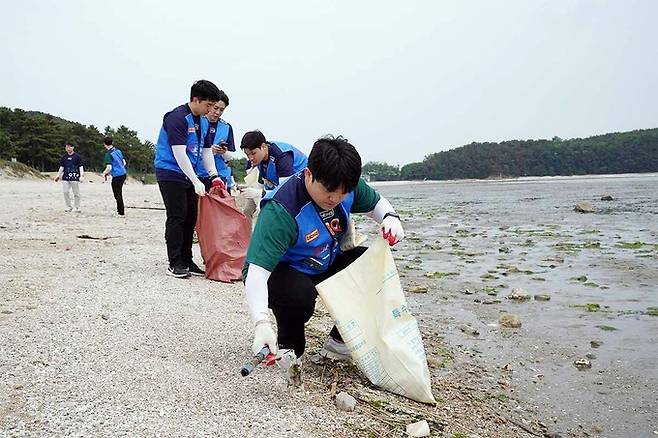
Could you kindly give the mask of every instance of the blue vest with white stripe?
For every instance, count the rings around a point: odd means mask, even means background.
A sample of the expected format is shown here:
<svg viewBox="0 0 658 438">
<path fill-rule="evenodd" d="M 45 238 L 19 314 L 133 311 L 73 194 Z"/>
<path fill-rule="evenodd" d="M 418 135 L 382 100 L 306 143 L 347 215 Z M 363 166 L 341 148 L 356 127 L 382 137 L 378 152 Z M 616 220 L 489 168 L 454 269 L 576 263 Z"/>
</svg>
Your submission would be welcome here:
<svg viewBox="0 0 658 438">
<path fill-rule="evenodd" d="M 194 114 L 190 113 L 185 116 L 188 126 L 186 142 L 186 153 L 191 163 L 195 173 L 199 174 L 199 168 L 203 169 L 202 160 L 202 153 L 205 137 L 208 131 L 209 123 L 205 117 L 200 117 L 200 142 L 197 136 L 193 115 Z M 157 143 L 154 163 L 156 169 L 163 169 L 177 172 L 182 174 L 184 173 L 176 161 L 173 153 L 172 146 L 169 141 L 167 133 L 163 125 L 161 129 Z"/>
<path fill-rule="evenodd" d="M 325 272 L 333 263 L 337 255 L 341 253 L 339 241 L 345 230 L 332 236 L 305 187 L 303 172 L 299 172 L 291 177 L 274 190 L 266 194 L 261 203 L 261 209 L 267 202 L 274 201 L 282 205 L 296 221 L 298 233 L 296 242 L 287 249 L 280 261 L 289 265 L 295 269 L 306 274 L 315 275 Z M 343 224 L 349 224 L 350 210 L 354 200 L 354 193 L 350 192 L 340 204 L 335 208 L 337 214 L 344 218 Z"/>
<path fill-rule="evenodd" d="M 264 183 L 265 190 L 269 191 L 275 189 L 279 184 L 279 178 L 276 167 L 276 159 L 270 151 L 269 161 L 266 164 L 266 168 L 263 173 L 263 162 L 258 166 Z M 304 169 L 307 165 L 308 160 L 306 155 L 290 144 L 278 141 L 270 142 L 270 143 L 275 145 L 280 149 L 282 153 L 291 152 L 293 153 L 293 173 L 297 173 Z"/>
<path fill-rule="evenodd" d="M 213 135 L 213 140 L 211 144 L 215 145 L 219 145 L 227 141 L 229 133 L 229 124 L 220 119 L 216 125 L 214 135 L 210 126 L 210 122 L 208 122 L 210 132 L 206 135 Z M 230 182 L 231 170 L 226 164 L 221 155 L 218 154 L 213 156 L 214 157 L 216 169 L 220 177 L 225 183 Z M 197 176 L 201 177 L 205 177 L 209 176 L 209 172 L 202 163 L 197 172 Z"/>
<path fill-rule="evenodd" d="M 113 148 L 108 151 L 112 159 L 111 170 L 111 176 L 116 177 L 121 176 L 126 174 L 126 169 L 123 162 L 124 158 L 122 153 L 119 149 Z"/>
</svg>

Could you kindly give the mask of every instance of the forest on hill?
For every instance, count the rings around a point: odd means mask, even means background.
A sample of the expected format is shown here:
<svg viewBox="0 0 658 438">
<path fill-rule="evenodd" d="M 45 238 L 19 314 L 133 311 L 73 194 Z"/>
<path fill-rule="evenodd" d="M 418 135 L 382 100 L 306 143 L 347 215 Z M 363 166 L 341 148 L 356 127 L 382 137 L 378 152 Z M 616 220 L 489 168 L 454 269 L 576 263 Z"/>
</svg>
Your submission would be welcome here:
<svg viewBox="0 0 658 438">
<path fill-rule="evenodd" d="M 504 177 L 600 174 L 658 172 L 658 128 L 654 128 L 565 140 L 558 137 L 548 140 L 513 140 L 496 143 L 473 143 L 457 148 L 428 155 L 422 162 L 412 163 L 399 167 L 377 162 L 366 163 L 363 167 L 363 175 L 370 174 L 371 179 L 383 181 L 392 180 L 419 180 L 480 179 Z"/>
<path fill-rule="evenodd" d="M 75 146 L 75 151 L 81 155 L 87 169 L 99 171 L 103 169 L 103 158 L 106 152 L 103 146 L 103 138 L 108 135 L 114 139 L 114 144 L 121 149 L 127 161 L 129 170 L 133 173 L 153 173 L 154 144 L 149 141 L 142 142 L 138 137 L 136 132 L 123 125 L 115 129 L 108 126 L 102 132 L 96 127 L 92 125 L 87 126 L 48 114 L 35 111 L 26 111 L 17 108 L 13 110 L 0 106 L 0 159 L 10 160 L 14 157 L 20 162 L 41 171 L 54 171 L 58 169 L 61 156 L 65 153 L 64 146 L 68 141 Z"/>
</svg>

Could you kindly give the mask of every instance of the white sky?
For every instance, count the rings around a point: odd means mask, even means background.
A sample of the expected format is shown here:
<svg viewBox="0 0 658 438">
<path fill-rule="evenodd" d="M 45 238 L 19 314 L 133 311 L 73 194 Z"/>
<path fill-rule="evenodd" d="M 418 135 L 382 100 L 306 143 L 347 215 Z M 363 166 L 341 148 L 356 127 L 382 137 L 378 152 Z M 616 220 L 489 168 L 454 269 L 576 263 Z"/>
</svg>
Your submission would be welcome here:
<svg viewBox="0 0 658 438">
<path fill-rule="evenodd" d="M 658 126 L 658 1 L 650 0 L 387 1 L 170 1 L 0 1 L 0 106 L 41 111 L 101 128 L 124 124 L 155 143 L 164 113 L 188 100 L 191 83 L 200 78 L 210 79 L 229 94 L 230 105 L 223 117 L 234 126 L 237 144 L 246 130 L 261 129 L 268 139 L 288 141 L 308 153 L 314 140 L 327 133 L 343 134 L 360 150 L 364 163 L 373 160 L 401 164 L 422 160 L 425 155 L 476 141 L 583 136 Z"/>
</svg>

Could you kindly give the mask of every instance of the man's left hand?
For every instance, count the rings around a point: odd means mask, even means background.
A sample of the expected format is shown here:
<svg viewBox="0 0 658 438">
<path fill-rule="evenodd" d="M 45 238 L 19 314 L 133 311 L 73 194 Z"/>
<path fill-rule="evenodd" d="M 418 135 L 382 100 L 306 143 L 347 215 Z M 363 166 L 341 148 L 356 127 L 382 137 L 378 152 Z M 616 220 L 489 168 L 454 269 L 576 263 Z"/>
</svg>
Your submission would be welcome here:
<svg viewBox="0 0 658 438">
<path fill-rule="evenodd" d="M 381 224 L 381 227 L 383 238 L 387 240 L 390 247 L 395 245 L 404 238 L 404 233 L 401 222 L 397 217 L 389 215 L 390 216 L 385 217 Z"/>
<path fill-rule="evenodd" d="M 226 189 L 226 187 L 224 183 L 220 177 L 215 177 L 211 182 L 212 187 L 219 187 L 223 189 Z"/>
</svg>

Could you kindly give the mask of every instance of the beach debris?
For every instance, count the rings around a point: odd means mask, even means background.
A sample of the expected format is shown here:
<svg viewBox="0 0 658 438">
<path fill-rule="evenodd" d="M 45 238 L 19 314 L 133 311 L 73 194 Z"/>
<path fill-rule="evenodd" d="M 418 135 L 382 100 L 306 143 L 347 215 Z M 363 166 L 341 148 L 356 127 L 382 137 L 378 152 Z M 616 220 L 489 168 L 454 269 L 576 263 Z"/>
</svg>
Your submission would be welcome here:
<svg viewBox="0 0 658 438">
<path fill-rule="evenodd" d="M 507 296 L 507 299 L 519 301 L 525 301 L 530 299 L 530 295 L 524 290 L 521 288 L 514 288 L 511 294 Z"/>
<path fill-rule="evenodd" d="M 414 286 L 416 287 L 411 287 L 409 290 L 410 293 L 427 293 L 428 291 L 428 287 L 426 286 Z"/>
<path fill-rule="evenodd" d="M 602 195 L 600 199 L 603 201 L 612 201 L 615 199 L 609 194 L 606 193 Z"/>
<path fill-rule="evenodd" d="M 501 326 L 511 328 L 517 328 L 521 327 L 522 323 L 520 318 L 518 315 L 510 314 L 501 314 L 499 318 L 499 322 Z"/>
<path fill-rule="evenodd" d="M 97 237 L 86 234 L 82 234 L 82 235 L 75 236 L 80 239 L 99 240 L 107 240 L 112 238 L 116 238 L 119 236 L 113 236 Z"/>
<path fill-rule="evenodd" d="M 502 246 L 497 250 L 501 253 L 510 253 L 510 248 L 506 246 Z"/>
<path fill-rule="evenodd" d="M 469 289 L 464 289 L 463 293 L 466 295 L 473 295 L 475 292 Z"/>
<path fill-rule="evenodd" d="M 580 358 L 582 359 L 578 359 L 573 362 L 574 365 L 577 369 L 582 370 L 590 369 L 592 366 L 591 362 L 589 360 Z"/>
<path fill-rule="evenodd" d="M 337 408 L 343 411 L 349 412 L 354 411 L 357 402 L 356 399 L 347 393 L 343 391 L 336 395 L 335 401 Z"/>
<path fill-rule="evenodd" d="M 512 364 L 510 363 L 508 363 L 502 367 L 502 370 L 506 372 L 512 372 L 513 370 Z"/>
<path fill-rule="evenodd" d="M 582 202 L 577 203 L 574 209 L 576 212 L 585 213 L 593 213 L 596 211 L 592 205 L 592 204 L 586 201 L 582 201 Z"/>
<path fill-rule="evenodd" d="M 538 294 L 533 296 L 536 301 L 550 301 L 551 297 L 550 295 L 544 294 Z"/>
<path fill-rule="evenodd" d="M 463 332 L 467 334 L 475 336 L 479 336 L 480 332 L 476 329 L 467 324 L 464 324 L 459 326 L 459 329 Z"/>
<path fill-rule="evenodd" d="M 597 348 L 601 346 L 603 343 L 602 341 L 598 340 L 591 340 L 590 342 L 590 346 L 593 348 Z"/>
<path fill-rule="evenodd" d="M 593 353 L 587 353 L 585 357 L 586 357 L 586 358 L 591 360 L 596 359 L 596 355 Z"/>
<path fill-rule="evenodd" d="M 415 423 L 409 424 L 406 427 L 406 433 L 411 437 L 423 437 L 430 436 L 430 432 L 429 425 L 426 420 L 422 420 Z"/>
</svg>

